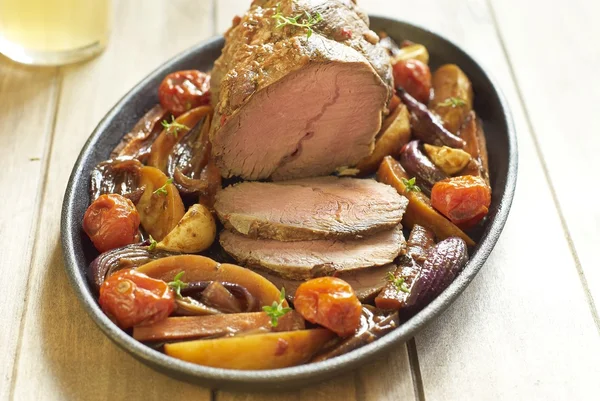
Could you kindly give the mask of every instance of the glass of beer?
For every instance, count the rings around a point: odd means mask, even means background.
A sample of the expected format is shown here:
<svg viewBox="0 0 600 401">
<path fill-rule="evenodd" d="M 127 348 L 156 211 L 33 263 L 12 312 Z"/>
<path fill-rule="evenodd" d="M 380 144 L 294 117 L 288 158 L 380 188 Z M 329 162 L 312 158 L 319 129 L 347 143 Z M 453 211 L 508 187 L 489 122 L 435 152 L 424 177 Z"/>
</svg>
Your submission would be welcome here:
<svg viewBox="0 0 600 401">
<path fill-rule="evenodd" d="M 0 0 L 0 53 L 18 62 L 35 65 L 61 65 L 75 62 L 90 58 L 98 54 L 105 48 L 108 37 L 111 19 L 111 0 Z"/>
</svg>

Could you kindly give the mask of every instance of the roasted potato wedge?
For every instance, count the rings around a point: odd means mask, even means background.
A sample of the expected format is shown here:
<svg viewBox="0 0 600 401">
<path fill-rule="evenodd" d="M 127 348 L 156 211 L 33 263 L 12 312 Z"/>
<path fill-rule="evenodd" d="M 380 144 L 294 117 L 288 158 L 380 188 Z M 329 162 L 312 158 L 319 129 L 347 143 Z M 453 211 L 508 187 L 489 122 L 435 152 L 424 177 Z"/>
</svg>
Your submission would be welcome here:
<svg viewBox="0 0 600 401">
<path fill-rule="evenodd" d="M 399 61 L 407 60 L 412 59 L 416 59 L 424 63 L 424 64 L 428 64 L 429 60 L 429 54 L 427 49 L 424 45 L 418 44 L 411 44 L 411 45 L 403 47 L 398 50 L 393 57 L 392 62 L 393 64 Z"/>
<path fill-rule="evenodd" d="M 177 255 L 156 260 L 139 267 L 137 270 L 153 278 L 160 279 L 169 282 L 173 280 L 177 274 L 183 271 L 185 272 L 181 278 L 184 282 L 207 281 L 213 281 L 226 282 L 238 284 L 246 288 L 257 300 L 260 306 L 270 306 L 274 301 L 279 302 L 280 294 L 280 290 L 269 281 L 260 275 L 248 269 L 236 265 L 228 264 L 221 264 L 207 257 L 196 255 Z M 283 306 L 288 306 L 286 301 Z"/>
<path fill-rule="evenodd" d="M 445 146 L 440 147 L 428 144 L 424 144 L 424 148 L 425 152 L 431 161 L 447 175 L 453 175 L 464 169 L 471 160 L 471 155 L 463 150 L 452 148 Z"/>
<path fill-rule="evenodd" d="M 452 133 L 456 134 L 461 126 L 466 117 L 472 109 L 473 105 L 473 94 L 472 85 L 469 79 L 463 71 L 456 64 L 446 64 L 437 69 L 433 75 L 432 80 L 433 96 L 429 103 L 429 108 L 441 117 L 445 127 Z"/>
<path fill-rule="evenodd" d="M 184 253 L 198 253 L 210 247 L 214 241 L 216 236 L 216 223 L 211 213 L 206 206 L 200 204 L 196 204 L 191 206 L 172 231 L 167 234 L 157 245 L 157 249 L 168 251 Z"/>
<path fill-rule="evenodd" d="M 407 191 L 406 185 L 402 179 L 406 180 L 410 178 L 399 162 L 388 156 L 383 161 L 377 173 L 377 180 L 393 187 L 401 194 L 405 196 L 410 200 L 402 221 L 403 226 L 410 229 L 416 224 L 430 229 L 435 233 L 438 240 L 440 241 L 450 237 L 457 237 L 461 238 L 466 242 L 468 246 L 474 246 L 475 242 L 459 228 L 434 209 L 431 205 L 430 199 L 421 192 L 411 191 Z"/>
<path fill-rule="evenodd" d="M 293 366 L 306 362 L 322 348 L 324 344 L 336 335 L 330 331 L 325 329 L 314 329 L 285 332 L 258 334 L 245 336 L 174 343 L 165 345 L 165 354 L 186 361 L 202 365 L 220 368 L 244 370 L 256 370 L 275 369 Z"/>
<path fill-rule="evenodd" d="M 385 156 L 390 155 L 395 156 L 399 154 L 402 147 L 409 142 L 411 134 L 409 115 L 406 105 L 400 104 L 391 115 L 386 118 L 379 135 L 376 141 L 374 150 L 372 154 L 361 161 L 356 167 L 362 175 L 365 175 L 374 173 Z"/>
<path fill-rule="evenodd" d="M 184 215 L 185 209 L 181 198 L 177 189 L 173 184 L 169 182 L 167 177 L 163 172 L 156 168 L 147 166 L 140 169 L 139 187 L 145 189 L 136 205 L 143 228 L 157 241 L 161 241 L 169 233 L 175 228 Z"/>
</svg>

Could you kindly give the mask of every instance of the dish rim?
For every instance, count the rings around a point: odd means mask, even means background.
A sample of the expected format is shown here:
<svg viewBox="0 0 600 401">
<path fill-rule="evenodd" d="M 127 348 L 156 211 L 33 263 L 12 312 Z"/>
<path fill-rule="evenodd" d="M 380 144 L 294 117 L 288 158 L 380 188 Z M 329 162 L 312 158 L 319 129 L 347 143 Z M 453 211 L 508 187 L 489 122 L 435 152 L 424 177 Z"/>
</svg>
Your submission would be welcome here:
<svg viewBox="0 0 600 401">
<path fill-rule="evenodd" d="M 221 40 L 223 36 L 215 36 L 201 42 L 178 54 L 160 65 L 127 92 L 100 121 L 84 145 L 73 167 L 63 201 L 61 219 L 61 239 L 66 270 L 70 282 L 78 298 L 92 319 L 108 338 L 143 362 L 170 375 L 198 383 L 216 382 L 238 385 L 286 385 L 291 382 L 317 381 L 321 374 L 334 371 L 347 371 L 355 368 L 362 362 L 370 359 L 389 348 L 406 342 L 452 304 L 471 282 L 487 260 L 498 240 L 508 217 L 516 186 L 518 166 L 517 138 L 513 118 L 507 101 L 495 78 L 472 56 L 443 35 L 419 25 L 396 19 L 371 14 L 370 19 L 376 19 L 383 24 L 401 24 L 413 29 L 419 30 L 453 46 L 482 71 L 496 93 L 507 128 L 508 166 L 504 193 L 498 204 L 497 212 L 464 269 L 447 289 L 416 315 L 388 334 L 378 340 L 330 360 L 280 369 L 246 371 L 208 367 L 172 358 L 137 341 L 116 326 L 101 310 L 90 289 L 86 278 L 77 264 L 75 256 L 76 249 L 71 237 L 74 217 L 71 209 L 77 195 L 74 191 L 75 182 L 89 177 L 82 177 L 81 167 L 110 122 L 119 115 L 122 107 L 135 99 L 135 94 L 161 71 L 196 52 L 200 48 L 212 45 Z"/>
</svg>

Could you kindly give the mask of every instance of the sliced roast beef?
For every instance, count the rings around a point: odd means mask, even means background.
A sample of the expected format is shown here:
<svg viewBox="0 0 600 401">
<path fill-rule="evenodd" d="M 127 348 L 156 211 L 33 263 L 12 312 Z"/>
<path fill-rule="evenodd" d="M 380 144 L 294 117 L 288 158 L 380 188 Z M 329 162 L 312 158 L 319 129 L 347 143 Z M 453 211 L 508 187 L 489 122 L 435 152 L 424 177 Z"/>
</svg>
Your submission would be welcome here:
<svg viewBox="0 0 600 401">
<path fill-rule="evenodd" d="M 370 302 L 383 288 L 388 282 L 388 277 L 389 273 L 393 273 L 397 268 L 395 264 L 389 264 L 387 265 L 374 267 L 336 274 L 337 277 L 349 283 L 361 302 Z M 270 281 L 278 288 L 285 288 L 285 292 L 288 300 L 293 301 L 294 296 L 298 286 L 304 282 L 304 280 L 296 280 L 284 278 L 276 274 L 267 272 L 263 270 L 257 270 L 257 272 Z"/>
<path fill-rule="evenodd" d="M 340 167 L 354 165 L 371 152 L 392 92 L 391 68 L 388 54 L 378 43 L 378 38 L 351 0 L 255 0 L 250 9 L 227 33 L 225 47 L 212 72 L 212 87 L 215 111 L 211 135 L 213 156 L 224 177 L 238 176 L 250 180 L 271 178 L 277 180 L 330 174 Z M 320 15 L 323 19 L 308 29 L 287 24 L 280 26 L 281 18 L 302 15 L 301 19 Z"/>
<path fill-rule="evenodd" d="M 279 183 L 246 182 L 226 188 L 217 195 L 215 209 L 226 228 L 253 238 L 275 239 L 281 241 L 292 241 L 333 238 L 354 238 L 391 229 L 400 223 L 408 202 L 406 198 L 399 194 L 390 186 L 368 179 L 321 177 L 316 178 L 287 181 Z"/>
<path fill-rule="evenodd" d="M 267 269 L 286 278 L 297 279 L 303 279 L 333 274 L 389 264 L 404 250 L 406 245 L 403 235 L 401 226 L 363 239 L 341 240 L 321 240 L 290 242 L 284 242 L 273 240 L 254 239 L 226 230 L 220 234 L 220 243 L 224 250 L 240 263 L 248 267 Z"/>
</svg>

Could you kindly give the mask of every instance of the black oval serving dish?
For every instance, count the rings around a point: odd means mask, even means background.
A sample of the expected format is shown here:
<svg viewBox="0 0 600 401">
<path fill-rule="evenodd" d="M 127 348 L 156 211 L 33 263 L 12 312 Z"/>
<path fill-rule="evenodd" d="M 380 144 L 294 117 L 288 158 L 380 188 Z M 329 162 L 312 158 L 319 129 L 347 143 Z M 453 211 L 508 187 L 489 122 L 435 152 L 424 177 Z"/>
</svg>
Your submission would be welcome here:
<svg viewBox="0 0 600 401">
<path fill-rule="evenodd" d="M 358 367 L 383 352 L 391 352 L 415 334 L 450 305 L 471 282 L 486 260 L 497 241 L 507 218 L 515 189 L 517 172 L 517 146 L 514 128 L 509 108 L 497 85 L 476 61 L 451 42 L 425 29 L 403 22 L 380 17 L 372 17 L 371 24 L 374 31 L 384 30 L 395 40 L 409 39 L 425 45 L 430 53 L 430 63 L 434 68 L 444 63 L 454 63 L 460 66 L 472 81 L 475 94 L 474 108 L 483 120 L 487 138 L 493 195 L 488 219 L 478 239 L 478 243 L 465 269 L 445 291 L 423 310 L 400 327 L 377 341 L 344 355 L 327 361 L 283 369 L 262 371 L 237 371 L 200 366 L 169 357 L 138 342 L 114 325 L 102 312 L 86 279 L 85 271 L 97 253 L 81 229 L 82 218 L 89 203 L 88 192 L 90 172 L 96 164 L 108 158 L 111 151 L 125 133 L 158 101 L 157 88 L 165 75 L 176 70 L 189 69 L 210 70 L 224 43 L 222 37 L 210 39 L 178 55 L 158 68 L 125 95 L 101 121 L 85 145 L 73 169 L 65 195 L 62 211 L 62 242 L 67 273 L 78 297 L 91 317 L 104 333 L 118 345 L 146 364 L 173 377 L 199 384 L 218 388 L 263 390 L 268 389 L 297 387 L 329 378 Z"/>
</svg>

